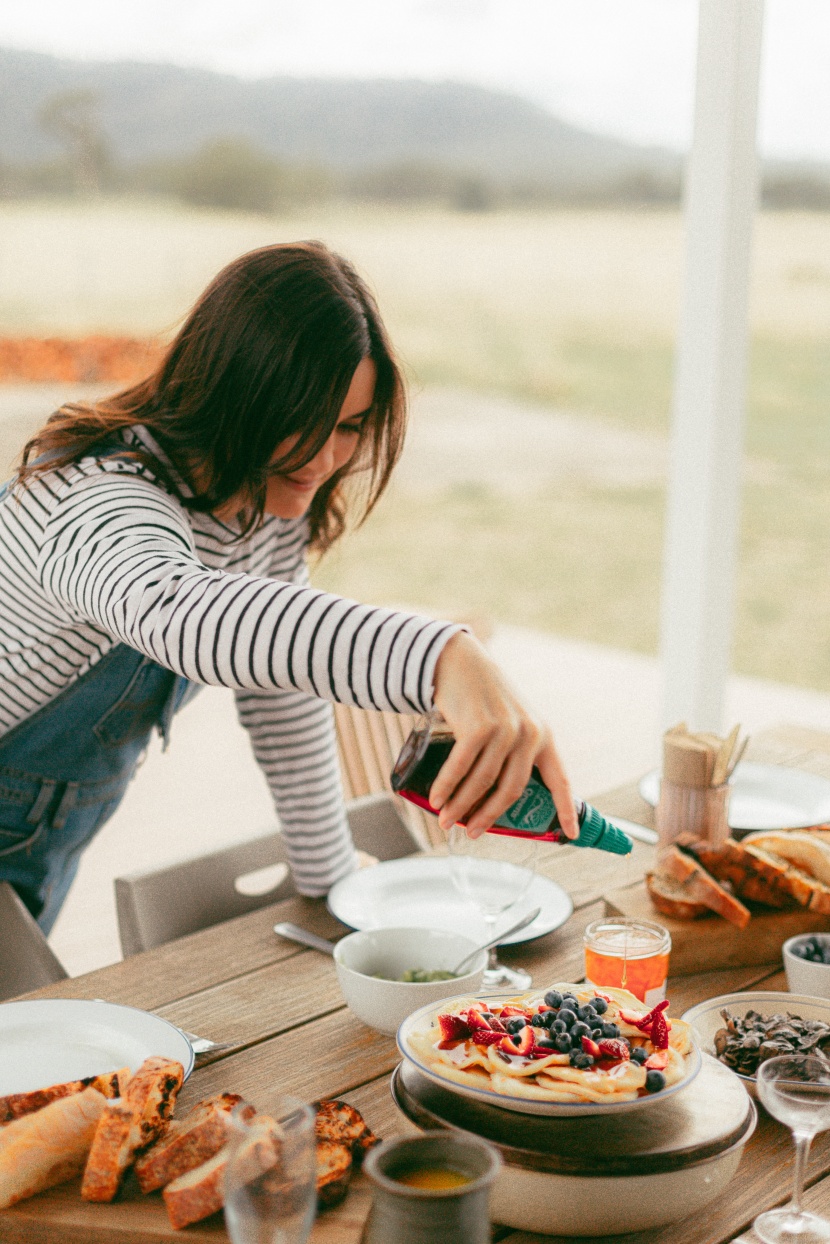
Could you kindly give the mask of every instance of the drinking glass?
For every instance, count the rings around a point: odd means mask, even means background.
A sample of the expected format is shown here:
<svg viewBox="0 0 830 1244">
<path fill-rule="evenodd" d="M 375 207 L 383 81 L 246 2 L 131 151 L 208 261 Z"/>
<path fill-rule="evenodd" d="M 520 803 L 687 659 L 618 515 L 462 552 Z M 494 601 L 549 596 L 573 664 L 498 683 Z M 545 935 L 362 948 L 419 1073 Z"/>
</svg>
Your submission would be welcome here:
<svg viewBox="0 0 830 1244">
<path fill-rule="evenodd" d="M 284 1095 L 274 1095 L 268 1103 L 268 1114 L 251 1114 L 250 1106 L 237 1106 L 231 1114 L 232 1131 L 229 1157 L 224 1177 L 225 1221 L 232 1244 L 305 1244 L 311 1230 L 316 1208 L 315 1114 L 313 1110 L 299 1099 Z"/>
<path fill-rule="evenodd" d="M 488 942 L 495 937 L 499 918 L 524 897 L 532 883 L 539 844 L 535 839 L 485 833 L 474 839 L 468 838 L 465 827 L 456 824 L 449 833 L 448 844 L 452 880 L 457 891 L 477 906 L 483 917 Z M 488 952 L 488 964 L 481 981 L 486 989 L 520 991 L 530 987 L 533 978 L 524 970 L 510 968 L 498 962 L 496 946 Z"/>
<path fill-rule="evenodd" d="M 818 1244 L 830 1240 L 830 1222 L 802 1208 L 803 1181 L 809 1148 L 815 1135 L 830 1128 L 830 1067 L 823 1059 L 809 1055 L 785 1055 L 767 1060 L 758 1066 L 756 1081 L 760 1100 L 772 1116 L 789 1127 L 792 1132 L 795 1145 L 795 1164 L 793 1197 L 790 1205 L 762 1213 L 754 1222 L 755 1232 L 765 1244 Z"/>
</svg>

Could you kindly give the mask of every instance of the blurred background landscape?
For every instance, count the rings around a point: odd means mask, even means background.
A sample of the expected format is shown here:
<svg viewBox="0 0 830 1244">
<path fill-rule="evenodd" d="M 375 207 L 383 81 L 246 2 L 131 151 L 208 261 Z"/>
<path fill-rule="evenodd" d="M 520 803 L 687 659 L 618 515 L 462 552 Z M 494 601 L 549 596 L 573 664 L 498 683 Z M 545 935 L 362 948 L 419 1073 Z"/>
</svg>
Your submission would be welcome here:
<svg viewBox="0 0 830 1244">
<path fill-rule="evenodd" d="M 80 61 L 9 48 L 0 51 L 0 331 L 6 339 L 1 447 L 6 470 L 32 428 L 69 389 L 34 393 L 34 378 L 112 386 L 113 375 L 90 355 L 55 374 L 51 355 L 13 357 L 15 341 L 120 336 L 158 350 L 217 268 L 245 249 L 275 241 L 319 236 L 355 261 L 375 289 L 413 384 L 411 443 L 394 487 L 365 527 L 317 570 L 319 584 L 355 596 L 493 618 L 645 653 L 656 652 L 666 452 L 675 332 L 682 276 L 681 152 L 590 132 L 515 94 L 466 82 L 277 77 L 253 80 L 176 64 Z M 818 159 L 765 161 L 756 249 L 746 475 L 735 667 L 739 672 L 830 690 L 830 589 L 827 582 L 830 449 L 830 167 Z"/>
</svg>

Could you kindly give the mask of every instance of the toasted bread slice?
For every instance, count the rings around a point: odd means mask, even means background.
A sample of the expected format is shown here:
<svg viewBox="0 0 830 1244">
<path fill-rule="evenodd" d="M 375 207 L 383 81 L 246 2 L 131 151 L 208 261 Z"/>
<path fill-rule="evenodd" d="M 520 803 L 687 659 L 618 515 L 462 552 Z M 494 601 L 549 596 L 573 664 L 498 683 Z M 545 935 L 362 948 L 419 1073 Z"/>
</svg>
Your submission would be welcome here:
<svg viewBox="0 0 830 1244">
<path fill-rule="evenodd" d="M 318 1139 L 316 1143 L 317 1182 L 317 1200 L 319 1208 L 324 1209 L 330 1208 L 342 1202 L 348 1191 L 354 1163 L 353 1159 L 352 1146 L 349 1142 L 324 1139 Z"/>
<path fill-rule="evenodd" d="M 680 907 L 676 905 L 674 913 L 670 909 L 671 904 L 690 904 L 694 906 L 702 905 L 740 928 L 745 928 L 751 917 L 749 910 L 710 875 L 699 862 L 676 847 L 671 847 L 660 856 L 657 868 L 648 887 L 655 906 L 665 914 L 675 914 L 679 918 L 696 918 L 680 914 Z"/>
<path fill-rule="evenodd" d="M 83 1169 L 99 1121 L 107 1106 L 107 1099 L 95 1088 L 88 1087 L 78 1092 L 58 1099 L 33 1112 L 11 1122 L 0 1129 L 0 1209 L 6 1208 L 25 1198 L 76 1176 Z"/>
<path fill-rule="evenodd" d="M 91 1201 L 111 1201 L 117 1193 L 123 1174 L 138 1151 L 154 1141 L 168 1124 L 185 1071 L 179 1062 L 153 1056 L 146 1060 L 128 1082 L 124 1096 L 107 1106 L 98 1124 L 84 1173 L 81 1190 L 82 1197 Z"/>
<path fill-rule="evenodd" d="M 728 884 L 735 895 L 743 899 L 782 909 L 791 908 L 798 905 L 792 878 L 787 879 L 788 867 L 785 862 L 766 855 L 758 849 L 751 851 L 729 838 L 717 850 L 708 844 L 683 836 L 676 845 L 684 852 L 688 852 L 714 877 L 723 884 Z"/>
<path fill-rule="evenodd" d="M 230 1146 L 226 1145 L 205 1163 L 188 1171 L 167 1185 L 162 1192 L 171 1225 L 177 1229 L 201 1220 L 221 1209 L 224 1203 L 224 1186 L 225 1172 L 231 1156 Z M 241 1182 L 248 1183 L 275 1167 L 280 1161 L 280 1127 L 270 1116 L 258 1115 L 250 1122 L 250 1132 L 242 1146 L 233 1152 L 234 1169 Z"/>
<path fill-rule="evenodd" d="M 146 1194 L 166 1185 L 214 1156 L 227 1142 L 231 1127 L 230 1117 L 232 1109 L 244 1101 L 239 1095 L 226 1093 L 197 1103 L 184 1119 L 172 1121 L 160 1139 L 136 1160 L 134 1169 L 141 1190 Z M 250 1106 L 250 1114 L 255 1113 Z"/>
<path fill-rule="evenodd" d="M 759 848 L 784 860 L 826 886 L 830 886 L 830 844 L 825 843 L 818 833 L 810 834 L 796 831 L 776 832 L 765 831 L 751 834 L 742 840 L 745 847 Z"/>
<path fill-rule="evenodd" d="M 669 917 L 680 920 L 692 920 L 713 915 L 712 909 L 702 903 L 689 900 L 683 884 L 670 877 L 660 877 L 653 873 L 647 873 L 645 880 L 650 899 L 656 910 Z"/>
<path fill-rule="evenodd" d="M 341 1100 L 325 1099 L 312 1104 L 317 1111 L 315 1123 L 315 1134 L 318 1140 L 327 1140 L 346 1143 L 351 1146 L 355 1164 L 359 1166 L 366 1152 L 375 1145 L 379 1143 L 379 1139 L 371 1132 L 362 1116 L 356 1108 Z"/>
<path fill-rule="evenodd" d="M 81 1092 L 90 1087 L 100 1092 L 105 1098 L 117 1098 L 124 1090 L 130 1075 L 130 1068 L 124 1068 L 119 1071 L 59 1084 L 26 1093 L 14 1094 L 0 1098 L 0 1125 L 34 1112 L 56 1100 Z"/>
</svg>

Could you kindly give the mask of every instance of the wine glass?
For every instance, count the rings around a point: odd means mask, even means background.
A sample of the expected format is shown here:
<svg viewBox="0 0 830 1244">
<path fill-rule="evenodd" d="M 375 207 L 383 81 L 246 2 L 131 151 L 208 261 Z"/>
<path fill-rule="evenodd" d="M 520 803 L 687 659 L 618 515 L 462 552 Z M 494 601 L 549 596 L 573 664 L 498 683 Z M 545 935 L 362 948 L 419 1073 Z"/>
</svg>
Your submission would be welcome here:
<svg viewBox="0 0 830 1244">
<path fill-rule="evenodd" d="M 315 1112 L 307 1105 L 295 1097 L 275 1094 L 267 1104 L 270 1108 L 267 1114 L 254 1113 L 244 1102 L 233 1110 L 231 1117 L 232 1133 L 229 1142 L 229 1155 L 224 1177 L 225 1221 L 232 1244 L 305 1244 L 311 1231 L 316 1209 Z"/>
<path fill-rule="evenodd" d="M 790 1205 L 762 1213 L 754 1222 L 755 1232 L 765 1244 L 796 1244 L 819 1244 L 830 1239 L 830 1222 L 802 1208 L 803 1181 L 809 1148 L 815 1135 L 830 1128 L 830 1065 L 824 1059 L 811 1055 L 785 1055 L 767 1060 L 758 1066 L 756 1081 L 760 1100 L 771 1115 L 791 1129 L 795 1145 L 795 1164 L 793 1197 Z"/>
<path fill-rule="evenodd" d="M 448 842 L 451 876 L 456 890 L 477 906 L 484 920 L 487 942 L 494 938 L 499 917 L 522 899 L 527 892 L 533 879 L 539 843 L 534 839 L 485 832 L 475 839 L 468 837 L 465 827 L 455 824 L 450 832 Z M 486 989 L 520 991 L 530 987 L 533 979 L 525 970 L 509 968 L 498 962 L 496 946 L 488 951 L 488 963 L 481 982 Z"/>
</svg>

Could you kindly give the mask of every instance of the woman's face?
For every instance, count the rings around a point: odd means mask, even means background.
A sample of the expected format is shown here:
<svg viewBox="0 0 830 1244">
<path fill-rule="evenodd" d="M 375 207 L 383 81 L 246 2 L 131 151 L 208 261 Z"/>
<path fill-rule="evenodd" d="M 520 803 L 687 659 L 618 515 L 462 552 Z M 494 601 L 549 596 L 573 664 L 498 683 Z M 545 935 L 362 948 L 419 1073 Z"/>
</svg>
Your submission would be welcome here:
<svg viewBox="0 0 830 1244">
<path fill-rule="evenodd" d="M 357 448 L 363 421 L 372 407 L 377 373 L 376 365 L 371 358 L 364 358 L 356 369 L 338 417 L 338 421 L 330 436 L 314 458 L 291 474 L 275 474 L 268 479 L 266 491 L 265 512 L 274 516 L 287 519 L 302 517 L 307 511 L 317 490 L 337 471 L 351 459 Z M 294 437 L 281 443 L 277 448 L 272 460 L 276 461 L 290 451 L 298 438 Z"/>
</svg>

